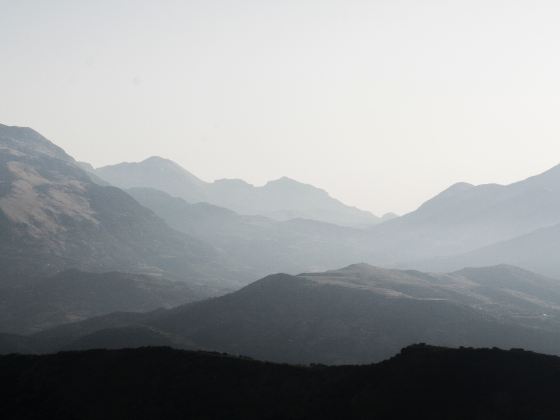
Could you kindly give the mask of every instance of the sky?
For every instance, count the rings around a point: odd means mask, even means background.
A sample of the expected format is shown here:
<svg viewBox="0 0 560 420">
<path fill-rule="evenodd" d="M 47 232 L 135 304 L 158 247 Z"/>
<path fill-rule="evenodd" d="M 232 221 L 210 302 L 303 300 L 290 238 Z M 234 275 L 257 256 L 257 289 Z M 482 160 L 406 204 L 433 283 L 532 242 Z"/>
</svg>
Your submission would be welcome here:
<svg viewBox="0 0 560 420">
<path fill-rule="evenodd" d="M 455 182 L 508 183 L 534 175 L 560 163 L 560 3 L 556 1 L 441 0 L 152 0 L 0 0 L 0 123 L 33 127 L 78 159 L 100 166 L 125 161 L 139 161 L 153 155 L 171 158 L 202 179 L 241 178 L 258 186 L 284 175 L 322 188 L 346 203 L 377 213 L 406 213 Z"/>
</svg>

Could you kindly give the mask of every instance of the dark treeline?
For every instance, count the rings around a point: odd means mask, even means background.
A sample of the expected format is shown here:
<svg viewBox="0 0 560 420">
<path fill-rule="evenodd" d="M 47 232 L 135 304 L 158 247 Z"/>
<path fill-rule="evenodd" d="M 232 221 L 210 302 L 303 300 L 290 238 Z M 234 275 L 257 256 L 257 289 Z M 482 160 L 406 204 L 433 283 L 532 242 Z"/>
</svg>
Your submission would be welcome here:
<svg viewBox="0 0 560 420">
<path fill-rule="evenodd" d="M 397 357 L 375 365 L 331 367 L 315 365 L 310 367 L 273 364 L 219 354 L 173 350 L 168 348 L 145 348 L 133 350 L 97 350 L 62 353 L 46 356 L 12 355 L 0 357 L 0 383 L 2 419 L 167 419 L 362 419 L 500 419 L 560 419 L 560 400 L 556 397 L 560 383 L 560 358 L 517 350 L 506 351 L 495 349 L 449 349 L 418 345 L 404 349 Z"/>
</svg>

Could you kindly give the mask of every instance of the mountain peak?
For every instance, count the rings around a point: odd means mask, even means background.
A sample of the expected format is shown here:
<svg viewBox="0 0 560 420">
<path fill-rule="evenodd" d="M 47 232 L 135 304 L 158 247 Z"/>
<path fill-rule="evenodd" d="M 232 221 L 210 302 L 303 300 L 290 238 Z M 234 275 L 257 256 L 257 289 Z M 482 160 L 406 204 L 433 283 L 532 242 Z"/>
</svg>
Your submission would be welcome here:
<svg viewBox="0 0 560 420">
<path fill-rule="evenodd" d="M 254 186 L 240 179 L 221 179 L 208 183 L 198 179 L 173 161 L 157 156 L 153 156 L 139 163 L 126 163 L 100 168 L 96 172 L 100 177 L 115 186 L 126 189 L 139 187 L 159 189 L 175 197 L 180 197 L 189 203 L 206 202 L 232 210 L 240 215 L 258 215 L 281 221 L 301 218 L 345 226 L 360 227 L 379 223 L 380 219 L 368 212 L 346 205 L 330 196 L 328 192 L 312 185 L 303 183 L 288 177 L 283 177 L 269 182 L 262 186 Z"/>
<path fill-rule="evenodd" d="M 281 184 L 301 184 L 300 182 L 292 178 L 285 176 L 283 176 L 279 178 L 278 179 L 269 181 L 268 184 L 280 183 Z"/>
<path fill-rule="evenodd" d="M 474 185 L 466 182 L 458 182 L 448 187 L 444 192 L 450 193 L 451 192 L 460 192 L 468 190 L 474 187 Z"/>
<path fill-rule="evenodd" d="M 311 188 L 318 190 L 319 188 L 316 187 L 312 185 L 303 183 L 296 180 L 295 179 L 284 176 L 277 179 L 269 181 L 265 184 L 265 187 L 270 186 L 293 186 Z"/>
<path fill-rule="evenodd" d="M 204 182 L 175 162 L 171 160 L 158 156 L 152 156 L 140 162 L 125 162 L 113 165 L 102 167 L 97 169 L 96 174 L 103 179 L 115 186 L 126 189 L 131 188 L 140 188 L 147 187 L 161 190 L 173 196 L 182 198 L 189 202 L 195 202 L 202 201 L 203 197 L 199 190 L 206 184 Z"/>
<path fill-rule="evenodd" d="M 367 271 L 376 270 L 379 268 L 370 264 L 361 262 L 363 263 L 357 263 L 349 265 L 341 269 L 335 271 Z"/>
<path fill-rule="evenodd" d="M 303 183 L 285 176 L 278 179 L 267 182 L 261 189 L 276 191 L 286 193 L 300 193 L 308 194 L 313 196 L 317 196 L 330 197 L 327 191 L 310 184 Z"/>
<path fill-rule="evenodd" d="M 175 166 L 179 166 L 177 163 L 169 159 L 158 156 L 150 156 L 142 161 L 141 164 L 171 164 Z"/>
<path fill-rule="evenodd" d="M 75 162 L 64 150 L 53 143 L 31 128 L 27 127 L 11 126 L 0 124 L 0 145 L 5 146 L 10 149 L 25 153 L 34 154 L 40 153 L 40 154 L 70 162 Z"/>
</svg>

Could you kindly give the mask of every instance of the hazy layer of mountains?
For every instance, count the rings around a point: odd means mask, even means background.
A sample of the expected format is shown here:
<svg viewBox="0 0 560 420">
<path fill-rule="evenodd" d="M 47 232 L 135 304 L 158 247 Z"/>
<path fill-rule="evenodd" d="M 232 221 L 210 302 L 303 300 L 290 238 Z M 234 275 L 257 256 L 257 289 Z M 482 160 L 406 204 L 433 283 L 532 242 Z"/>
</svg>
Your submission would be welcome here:
<svg viewBox="0 0 560 420">
<path fill-rule="evenodd" d="M 172 218 L 163 208 L 169 203 L 157 203 L 155 193 L 148 197 L 148 189 L 164 192 L 173 197 L 180 198 L 190 204 L 204 202 L 233 211 L 241 215 L 263 215 L 274 220 L 286 220 L 300 218 L 353 227 L 371 227 L 367 235 L 357 235 L 353 232 L 340 230 L 337 236 L 349 245 L 342 247 L 326 237 L 313 238 L 312 242 L 324 245 L 320 255 L 342 255 L 351 253 L 353 259 L 338 259 L 330 268 L 358 261 L 365 261 L 377 264 L 419 268 L 431 270 L 459 269 L 471 265 L 514 264 L 549 275 L 560 277 L 560 271 L 553 256 L 559 249 L 560 240 L 553 227 L 560 224 L 560 165 L 544 173 L 510 185 L 491 184 L 476 186 L 460 182 L 425 203 L 413 212 L 398 218 L 389 216 L 381 223 L 363 219 L 358 215 L 363 214 L 332 199 L 323 191 L 285 178 L 270 183 L 263 187 L 254 187 L 240 180 L 222 180 L 211 184 L 203 182 L 173 162 L 159 158 L 151 158 L 139 163 L 125 163 L 98 169 L 94 173 L 115 185 L 128 189 L 137 199 L 143 198 L 145 204 L 169 222 L 173 218 L 174 227 L 185 232 L 185 225 L 190 223 L 185 216 L 181 222 L 177 210 Z M 323 264 L 315 264 L 317 270 L 329 267 Z M 540 251 L 528 252 L 536 246 Z M 550 229 L 547 234 L 541 229 Z M 138 189 L 144 190 L 142 196 Z M 341 248 L 348 251 L 340 253 Z"/>
<path fill-rule="evenodd" d="M 448 274 L 430 274 L 413 271 L 388 270 L 360 264 L 340 270 L 291 276 L 283 274 L 271 275 L 229 295 L 144 314 L 119 313 L 55 328 L 27 337 L 4 337 L 4 353 L 16 345 L 26 345 L 38 352 L 98 348 L 140 347 L 150 345 L 165 345 L 187 349 L 201 349 L 245 355 L 263 360 L 296 363 L 326 363 L 331 364 L 364 363 L 382 360 L 398 352 L 401 348 L 416 342 L 425 342 L 449 346 L 497 346 L 505 348 L 521 347 L 548 353 L 560 354 L 560 282 L 513 267 L 503 266 L 465 270 Z"/>
<path fill-rule="evenodd" d="M 508 264 L 514 264 L 555 277 L 560 279 L 560 268 L 558 257 L 560 253 L 560 224 L 541 228 L 535 231 L 512 239 L 506 240 L 462 254 L 439 258 L 434 258 L 416 265 L 421 268 L 435 270 L 446 270 L 468 266 L 482 266 L 499 261 Z"/>
<path fill-rule="evenodd" d="M 69 268 L 100 271 L 104 270 L 161 269 L 162 261 L 148 261 L 164 253 L 167 266 L 162 270 L 183 273 L 204 266 L 194 277 L 205 276 L 205 271 L 218 270 L 210 276 L 220 278 L 231 284 L 277 271 L 293 273 L 327 269 L 362 261 L 377 264 L 436 270 L 458 269 L 471 265 L 514 264 L 552 276 L 560 276 L 554 257 L 560 241 L 555 226 L 560 224 L 560 169 L 554 168 L 545 173 L 508 186 L 457 184 L 424 204 L 416 211 L 367 229 L 351 228 L 320 222 L 320 212 L 284 221 L 258 215 L 259 211 L 249 211 L 210 195 L 192 192 L 218 188 L 199 180 L 174 163 L 154 157 L 138 164 L 122 164 L 97 170 L 75 162 L 64 152 L 30 129 L 2 126 L 2 199 L 1 203 L 3 238 L 7 238 L 24 225 L 31 238 L 23 248 L 45 249 L 37 244 L 49 232 L 49 271 L 54 272 Z M 260 199 L 243 197 L 242 203 L 263 202 L 272 207 L 335 208 L 346 214 L 356 214 L 354 209 L 346 207 L 319 190 L 283 179 L 261 188 L 246 187 Z M 152 231 L 141 235 L 162 243 L 156 253 L 144 242 L 129 238 L 139 232 L 134 223 Z M 91 249 L 89 264 L 71 242 L 104 244 L 97 249 Z M 124 187 L 135 187 L 127 191 L 135 200 L 100 181 L 102 177 Z M 186 252 L 198 254 L 188 267 L 185 258 L 171 256 L 183 254 L 181 242 L 188 241 Z M 17 260 L 18 239 L 2 252 Z M 81 266 L 69 266 L 60 260 L 82 259 Z M 113 227 L 131 226 L 119 238 Z M 45 266 L 39 257 L 32 265 L 40 264 L 36 271 L 41 272 Z M 215 199 L 221 206 L 195 201 Z M 55 263 L 50 259 L 52 254 L 64 255 Z M 314 196 L 322 205 L 311 206 Z M 167 223 L 146 211 L 146 206 Z M 351 225 L 368 225 L 356 219 Z M 107 219 L 98 224 L 101 213 Z M 122 240 L 127 242 L 125 247 L 116 244 Z M 60 238 L 65 230 L 68 240 Z M 163 248 L 174 241 L 167 252 Z M 111 235 L 98 237 L 109 230 Z M 32 268 L 25 262 L 26 272 Z M 182 266 L 169 269 L 174 263 Z M 91 226 L 99 226 L 100 233 Z"/>
<path fill-rule="evenodd" d="M 297 219 L 285 221 L 278 221 L 261 216 L 249 216 L 237 214 L 231 210 L 205 203 L 189 204 L 180 198 L 174 197 L 158 190 L 143 188 L 134 188 L 126 191 L 141 204 L 159 216 L 172 228 L 211 244 L 228 255 L 247 271 L 254 280 L 274 272 L 285 272 L 294 274 L 304 271 L 320 271 L 328 268 L 344 266 L 357 261 L 368 261 L 371 255 L 368 248 L 369 239 L 366 231 L 305 219 Z"/>
<path fill-rule="evenodd" d="M 382 219 L 368 212 L 347 206 L 330 196 L 326 191 L 285 177 L 268 183 L 260 188 L 237 179 L 225 179 L 210 183 L 202 181 L 174 162 L 158 157 L 152 157 L 138 163 L 125 163 L 99 168 L 94 173 L 111 184 L 125 189 L 134 188 L 153 188 L 183 199 L 192 204 L 203 202 L 227 208 L 244 215 L 259 215 L 281 221 L 299 218 L 315 220 L 330 223 L 356 227 L 378 224 Z M 393 216 L 388 214 L 384 219 L 389 219 Z"/>
<path fill-rule="evenodd" d="M 224 351 L 277 361 L 338 363 L 365 362 L 386 358 L 404 346 L 420 341 L 449 346 L 465 345 L 519 347 L 560 354 L 558 324 L 559 288 L 554 278 L 560 278 L 557 256 L 560 249 L 560 172 L 558 168 L 509 186 L 456 184 L 413 212 L 383 223 L 370 214 L 344 205 L 320 190 L 285 178 L 257 188 L 237 180 L 205 183 L 170 161 L 154 157 L 138 164 L 124 164 L 98 169 L 77 161 L 30 128 L 0 126 L 0 333 L 0 350 L 52 351 L 62 349 L 156 345 Z M 388 267 L 405 267 L 422 271 L 377 269 L 361 262 Z M 536 274 L 510 265 L 517 265 L 541 273 Z"/>
<path fill-rule="evenodd" d="M 4 419 L 55 418 L 59 420 L 90 419 L 122 420 L 127 419 L 278 419 L 304 420 L 315 419 L 368 419 L 393 420 L 397 419 L 512 420 L 556 420 L 560 413 L 560 403 L 557 392 L 560 369 L 560 358 L 517 350 L 505 351 L 494 349 L 450 349 L 416 345 L 405 349 L 395 357 L 378 365 L 334 367 L 317 366 L 307 367 L 270 364 L 218 354 L 179 351 L 166 348 L 149 348 L 134 350 L 74 352 L 43 356 L 15 355 L 0 357 L 0 400 Z"/>
<path fill-rule="evenodd" d="M 475 251 L 478 256 L 486 252 L 481 248 L 497 246 L 496 252 L 489 250 L 485 263 L 513 263 L 544 271 L 550 274 L 559 275 L 560 269 L 545 267 L 541 262 L 532 260 L 535 256 L 530 253 L 523 258 L 524 250 L 525 236 L 542 229 L 550 228 L 560 223 L 560 165 L 544 173 L 510 185 L 491 184 L 478 186 L 462 183 L 455 185 L 423 204 L 418 210 L 379 226 L 372 231 L 377 239 L 376 253 L 384 260 L 415 262 L 420 260 L 457 255 Z M 543 249 L 552 247 L 557 250 L 558 240 L 553 228 L 548 236 L 542 235 L 538 241 Z M 510 241 L 509 250 L 511 256 L 498 254 L 505 241 Z"/>
</svg>

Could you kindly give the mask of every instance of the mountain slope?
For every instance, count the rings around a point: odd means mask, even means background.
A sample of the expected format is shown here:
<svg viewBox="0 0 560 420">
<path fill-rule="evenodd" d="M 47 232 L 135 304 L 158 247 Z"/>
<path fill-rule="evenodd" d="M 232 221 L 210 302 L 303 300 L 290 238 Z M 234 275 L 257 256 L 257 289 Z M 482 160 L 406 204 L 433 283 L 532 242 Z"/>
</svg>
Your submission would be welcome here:
<svg viewBox="0 0 560 420">
<path fill-rule="evenodd" d="M 171 229 L 160 219 L 119 189 L 96 184 L 66 153 L 31 129 L 14 127 L 0 126 L 0 266 L 2 273 L 0 284 L 16 284 L 23 278 L 52 274 L 72 268 L 88 271 L 124 271 L 158 273 L 167 273 L 169 277 L 186 281 L 202 297 L 231 287 L 230 273 L 223 262 L 225 257 L 210 246 Z"/>
<path fill-rule="evenodd" d="M 35 279 L 7 288 L 0 288 L 0 331 L 4 333 L 32 333 L 59 325 L 107 314 L 118 311 L 145 312 L 159 308 L 177 306 L 192 301 L 197 294 L 182 282 L 174 282 L 151 276 L 120 273 L 86 273 L 71 269 L 46 278 Z"/>
<path fill-rule="evenodd" d="M 444 258 L 434 259 L 419 263 L 420 266 L 430 269 L 444 270 L 455 269 L 466 266 L 483 266 L 491 264 L 514 264 L 556 278 L 560 278 L 560 267 L 558 263 L 558 255 L 560 255 L 560 223 L 553 226 L 539 229 L 526 235 L 522 235 L 513 239 L 496 243 L 467 253 Z"/>
<path fill-rule="evenodd" d="M 205 202 L 229 209 L 241 214 L 250 215 L 259 215 L 282 221 L 298 218 L 310 219 L 330 223 L 348 226 L 367 226 L 379 223 L 381 219 L 368 212 L 347 206 L 330 196 L 323 190 L 286 178 L 278 179 L 258 188 L 240 180 L 220 180 L 213 183 L 207 183 L 195 177 L 174 162 L 157 157 L 153 157 L 138 163 L 123 163 L 97 169 L 96 174 L 115 186 L 126 189 L 133 188 L 151 188 L 160 190 L 173 196 L 182 198 L 190 203 Z"/>
<path fill-rule="evenodd" d="M 544 173 L 510 185 L 491 184 L 478 186 L 462 183 L 453 186 L 425 203 L 416 211 L 373 228 L 372 234 L 377 243 L 371 248 L 383 262 L 412 262 L 423 259 L 463 253 L 498 242 L 508 240 L 534 231 L 538 229 L 560 223 L 560 165 Z"/>
<path fill-rule="evenodd" d="M 232 294 L 151 314 L 133 315 L 120 314 L 93 319 L 43 332 L 32 337 L 43 351 L 95 348 L 113 340 L 121 345 L 128 341 L 138 346 L 147 330 L 166 340 L 166 344 L 180 348 L 222 351 L 268 360 L 296 363 L 361 363 L 381 360 L 395 353 L 401 347 L 417 342 L 454 346 L 479 346 L 524 347 L 545 352 L 560 354 L 560 284 L 512 267 L 499 267 L 441 275 L 409 271 L 387 270 L 359 264 L 341 270 L 295 276 L 281 274 L 269 276 Z M 533 295 L 529 289 L 540 280 L 543 284 Z"/>
</svg>

